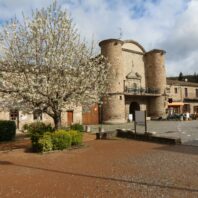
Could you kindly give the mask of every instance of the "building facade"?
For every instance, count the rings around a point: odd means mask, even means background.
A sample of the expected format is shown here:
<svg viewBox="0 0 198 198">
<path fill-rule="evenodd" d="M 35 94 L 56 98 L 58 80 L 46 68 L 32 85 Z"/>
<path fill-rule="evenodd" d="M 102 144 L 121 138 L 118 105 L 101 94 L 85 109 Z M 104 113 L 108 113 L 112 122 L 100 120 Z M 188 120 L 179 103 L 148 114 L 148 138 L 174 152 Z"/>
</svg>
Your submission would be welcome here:
<svg viewBox="0 0 198 198">
<path fill-rule="evenodd" d="M 94 124 L 98 124 L 99 122 L 99 108 L 97 104 L 93 104 L 92 106 L 88 107 L 77 106 L 69 108 L 68 109 L 63 111 L 61 115 L 61 125 L 64 126 L 69 126 L 75 123 L 83 124 L 87 125 Z M 54 125 L 54 122 L 52 118 L 46 114 L 41 112 L 40 110 L 35 110 L 34 112 L 30 113 L 24 113 L 23 111 L 15 109 L 10 109 L 10 111 L 1 111 L 0 114 L 0 120 L 12 120 L 16 122 L 16 125 L 18 129 L 22 129 L 23 125 L 38 121 L 40 121 L 44 122 L 48 124 Z"/>
<path fill-rule="evenodd" d="M 98 124 L 99 122 L 108 123 L 124 123 L 129 121 L 129 118 L 135 118 L 135 111 L 138 110 L 146 111 L 148 117 L 157 118 L 165 116 L 169 113 L 177 113 L 179 114 L 188 112 L 191 114 L 198 114 L 198 83 L 193 83 L 182 81 L 171 80 L 166 78 L 165 63 L 165 51 L 160 49 L 156 49 L 146 52 L 143 46 L 141 46 L 138 42 L 131 40 L 108 39 L 100 42 L 99 45 L 101 48 L 101 54 L 107 58 L 111 65 L 109 77 L 109 84 L 108 97 L 104 97 L 102 105 L 93 104 L 90 108 L 84 107 L 72 107 L 62 112 L 62 116 L 61 125 L 66 126 L 70 125 L 73 123 L 79 123 L 87 125 L 92 124 Z M 44 122 L 53 124 L 53 120 L 47 115 L 40 112 L 32 112 L 32 114 L 25 114 L 21 111 L 11 110 L 8 112 L 0 112 L 0 119 L 15 120 L 18 128 L 22 128 L 24 124 L 39 120 Z"/>
<path fill-rule="evenodd" d="M 124 41 L 116 39 L 108 39 L 100 42 L 99 45 L 101 48 L 101 54 L 105 56 L 111 64 L 110 75 L 110 80 L 109 81 L 110 87 L 108 92 L 109 96 L 103 99 L 103 104 L 102 117 L 104 123 L 123 123 L 128 121 L 129 117 L 135 118 L 135 110 L 146 110 L 148 117 L 154 118 L 165 117 L 169 113 L 184 113 L 188 112 L 192 114 L 198 113 L 198 83 L 193 83 L 177 81 L 171 81 L 166 79 L 165 62 L 165 51 L 160 49 L 156 49 L 146 52 L 144 48 L 138 42 L 131 40 L 126 40 Z"/>
<path fill-rule="evenodd" d="M 177 113 L 179 114 L 188 112 L 188 113 L 196 115 L 197 113 L 198 115 L 198 83 L 193 83 L 185 81 L 180 81 L 167 79 L 167 93 L 169 97 L 168 100 L 168 108 L 171 113 Z"/>
<path fill-rule="evenodd" d="M 24 124 L 28 124 L 36 121 L 40 121 L 44 122 L 48 124 L 52 124 L 52 127 L 54 123 L 52 118 L 46 114 L 41 112 L 40 110 L 35 110 L 34 112 L 30 113 L 24 113 L 23 111 L 15 109 L 10 109 L 10 111 L 4 111 L 0 112 L 0 120 L 12 120 L 16 122 L 16 125 L 18 129 L 22 129 L 22 128 Z M 80 107 L 71 108 L 62 112 L 61 119 L 61 124 L 64 126 L 68 126 L 74 123 L 82 123 L 82 107 L 78 106 Z"/>
<path fill-rule="evenodd" d="M 134 112 L 137 110 L 146 110 L 148 116 L 154 117 L 158 117 L 163 116 L 166 112 L 167 105 L 166 90 L 166 79 L 164 50 L 156 49 L 146 52 L 144 48 L 138 43 L 132 40 L 123 41 L 116 39 L 108 39 L 100 42 L 101 52 L 108 60 L 111 64 L 110 77 L 110 87 L 108 92 L 109 96 L 103 100 L 103 121 L 106 123 L 122 123 L 127 122 L 130 113 L 132 114 L 134 119 Z"/>
</svg>

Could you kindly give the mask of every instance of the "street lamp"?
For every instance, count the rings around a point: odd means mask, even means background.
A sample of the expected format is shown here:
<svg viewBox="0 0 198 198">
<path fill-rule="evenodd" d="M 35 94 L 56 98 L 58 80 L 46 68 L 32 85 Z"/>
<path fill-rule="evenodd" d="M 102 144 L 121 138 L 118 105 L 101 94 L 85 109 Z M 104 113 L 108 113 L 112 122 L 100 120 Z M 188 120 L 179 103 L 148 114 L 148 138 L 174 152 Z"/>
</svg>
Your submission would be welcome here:
<svg viewBox="0 0 198 198">
<path fill-rule="evenodd" d="M 102 125 L 102 109 L 103 101 L 100 99 L 99 103 L 98 101 L 99 111 L 99 122 L 100 124 L 99 129 L 99 133 L 103 132 Z"/>
</svg>

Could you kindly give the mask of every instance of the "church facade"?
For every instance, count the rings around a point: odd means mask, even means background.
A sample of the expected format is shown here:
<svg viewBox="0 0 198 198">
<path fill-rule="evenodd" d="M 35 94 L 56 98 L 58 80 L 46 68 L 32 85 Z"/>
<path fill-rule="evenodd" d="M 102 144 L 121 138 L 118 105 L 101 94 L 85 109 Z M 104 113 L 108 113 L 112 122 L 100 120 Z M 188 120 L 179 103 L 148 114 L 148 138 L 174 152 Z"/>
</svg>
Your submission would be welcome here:
<svg viewBox="0 0 198 198">
<path fill-rule="evenodd" d="M 110 77 L 110 87 L 108 92 L 109 96 L 103 99 L 103 103 L 102 114 L 103 118 L 103 122 L 108 123 L 122 123 L 127 122 L 130 114 L 132 114 L 134 119 L 134 112 L 137 110 L 147 110 L 147 116 L 154 117 L 160 117 L 165 115 L 167 106 L 166 82 L 165 61 L 165 51 L 160 49 L 154 49 L 150 51 L 146 52 L 144 48 L 137 42 L 132 40 L 128 40 L 124 41 L 116 39 L 108 39 L 100 42 L 101 52 L 108 60 L 111 64 Z"/>
</svg>

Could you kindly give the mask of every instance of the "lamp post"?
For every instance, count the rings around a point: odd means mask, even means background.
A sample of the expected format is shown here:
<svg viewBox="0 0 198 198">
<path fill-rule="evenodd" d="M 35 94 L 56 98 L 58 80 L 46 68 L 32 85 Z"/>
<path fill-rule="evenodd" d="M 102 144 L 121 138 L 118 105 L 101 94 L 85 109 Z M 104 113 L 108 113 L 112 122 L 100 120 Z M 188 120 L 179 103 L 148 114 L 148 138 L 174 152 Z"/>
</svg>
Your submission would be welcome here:
<svg viewBox="0 0 198 198">
<path fill-rule="evenodd" d="M 103 132 L 102 123 L 102 106 L 103 102 L 100 98 L 99 104 L 98 102 L 99 110 L 99 122 L 100 124 L 99 129 L 99 133 Z"/>
</svg>

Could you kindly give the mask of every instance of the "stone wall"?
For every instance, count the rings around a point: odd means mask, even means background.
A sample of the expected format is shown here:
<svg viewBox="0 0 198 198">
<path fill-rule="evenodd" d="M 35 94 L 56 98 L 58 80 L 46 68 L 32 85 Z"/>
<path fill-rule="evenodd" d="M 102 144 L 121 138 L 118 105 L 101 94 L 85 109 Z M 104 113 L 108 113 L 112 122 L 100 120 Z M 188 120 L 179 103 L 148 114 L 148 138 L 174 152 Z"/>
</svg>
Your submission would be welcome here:
<svg viewBox="0 0 198 198">
<path fill-rule="evenodd" d="M 133 72 L 135 75 L 136 71 L 141 77 L 140 87 L 144 87 L 146 86 L 145 81 L 145 68 L 143 60 L 143 53 L 136 53 L 131 51 L 127 51 L 124 50 L 122 51 L 123 57 L 124 70 L 123 68 L 124 78 L 122 79 L 126 80 L 126 76 L 131 72 Z M 126 46 L 129 47 L 131 46 L 127 43 L 125 43 L 122 49 L 126 49 Z"/>
<path fill-rule="evenodd" d="M 164 61 L 165 57 L 164 56 L 165 52 L 162 50 L 154 50 L 147 52 L 144 57 L 146 72 L 146 84 L 148 88 L 154 88 L 159 89 L 159 93 L 162 95 L 158 97 L 153 97 L 149 99 L 149 111 L 148 111 L 150 116 L 157 117 L 165 115 L 166 103 L 166 99 L 164 95 L 165 94 L 166 86 L 166 74 L 165 70 Z"/>
<path fill-rule="evenodd" d="M 105 40 L 101 42 L 100 43 L 101 50 L 101 54 L 105 56 L 108 60 L 111 65 L 109 79 L 110 77 L 110 81 L 109 83 L 111 84 L 109 92 L 112 93 L 119 93 L 123 92 L 123 86 L 124 88 L 123 82 L 124 76 L 123 72 L 124 68 L 122 52 L 122 46 L 123 42 L 119 40 L 115 39 L 108 39 L 110 40 Z"/>
<path fill-rule="evenodd" d="M 140 105 L 140 109 L 141 111 L 145 111 L 148 110 L 148 105 L 149 107 L 148 100 L 148 99 L 144 97 L 127 96 L 126 96 L 125 99 L 125 107 L 126 115 L 126 119 L 128 119 L 130 107 L 130 105 L 132 102 L 136 102 Z"/>
<path fill-rule="evenodd" d="M 22 128 L 24 124 L 28 124 L 39 120 L 33 120 L 33 113 L 25 114 L 21 111 L 19 111 L 18 124 L 19 122 L 19 129 L 23 129 Z M 73 123 L 82 123 L 82 107 L 77 107 L 73 109 Z M 49 116 L 48 115 L 43 113 L 42 116 L 42 120 L 40 121 L 47 123 L 48 125 L 48 123 L 52 124 L 52 127 L 54 124 L 53 119 Z M 3 111 L 1 112 L 0 113 L 0 119 L 3 120 L 10 120 L 10 113 L 7 111 Z M 62 117 L 61 122 L 62 125 L 64 126 L 68 126 L 67 119 L 67 111 L 63 111 L 61 117 Z M 17 120 L 16 123 L 17 125 Z"/>
<path fill-rule="evenodd" d="M 102 118 L 104 123 L 122 123 L 126 121 L 125 118 L 125 99 L 123 94 L 124 90 L 124 72 L 123 74 L 124 68 L 122 52 L 122 46 L 123 42 L 119 40 L 115 39 L 108 39 L 110 40 L 105 40 L 101 42 L 100 41 L 101 52 L 108 60 L 111 65 L 109 78 L 110 76 L 109 85 L 110 83 L 110 88 L 108 92 L 111 95 L 103 101 L 102 112 Z"/>
<path fill-rule="evenodd" d="M 125 98 L 123 94 L 114 94 L 103 100 L 102 113 L 102 117 L 103 123 L 124 123 L 126 122 L 125 111 Z"/>
</svg>

